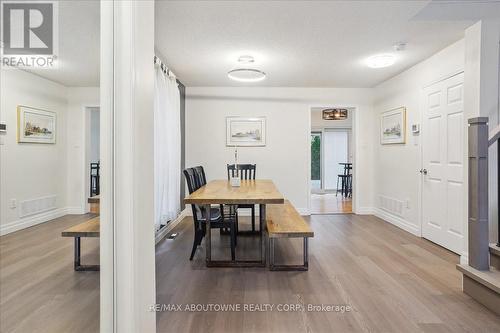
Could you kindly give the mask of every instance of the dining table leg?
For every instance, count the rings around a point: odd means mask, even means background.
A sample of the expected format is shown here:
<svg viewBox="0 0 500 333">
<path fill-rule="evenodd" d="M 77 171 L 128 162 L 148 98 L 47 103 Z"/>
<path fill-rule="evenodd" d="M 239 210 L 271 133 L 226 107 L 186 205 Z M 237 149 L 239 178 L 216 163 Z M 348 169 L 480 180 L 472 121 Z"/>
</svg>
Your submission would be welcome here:
<svg viewBox="0 0 500 333">
<path fill-rule="evenodd" d="M 211 261 L 211 205 L 205 205 L 206 217 L 206 235 L 205 239 L 206 253 L 206 262 L 208 265 Z"/>
<path fill-rule="evenodd" d="M 261 262 L 264 266 L 266 263 L 266 246 L 265 242 L 266 222 L 266 205 L 264 204 L 260 204 L 259 207 L 260 211 L 259 212 L 259 227 L 261 242 Z"/>
</svg>

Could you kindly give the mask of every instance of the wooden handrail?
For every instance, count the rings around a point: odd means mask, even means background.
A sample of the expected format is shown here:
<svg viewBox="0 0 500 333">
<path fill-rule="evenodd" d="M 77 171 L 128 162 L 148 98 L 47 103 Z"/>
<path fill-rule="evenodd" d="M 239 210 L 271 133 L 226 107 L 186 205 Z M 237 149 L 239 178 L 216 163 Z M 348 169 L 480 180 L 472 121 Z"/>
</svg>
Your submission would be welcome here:
<svg viewBox="0 0 500 333">
<path fill-rule="evenodd" d="M 500 139 L 500 124 L 489 133 L 488 146 L 491 146 L 492 144 Z"/>
</svg>

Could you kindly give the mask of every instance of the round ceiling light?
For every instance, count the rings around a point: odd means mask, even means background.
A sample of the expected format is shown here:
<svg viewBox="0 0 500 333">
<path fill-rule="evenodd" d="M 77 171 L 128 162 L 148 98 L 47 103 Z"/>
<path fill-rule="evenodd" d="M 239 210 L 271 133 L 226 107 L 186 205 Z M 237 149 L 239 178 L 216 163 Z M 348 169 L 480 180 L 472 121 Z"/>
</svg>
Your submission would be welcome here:
<svg viewBox="0 0 500 333">
<path fill-rule="evenodd" d="M 366 62 L 367 66 L 371 68 L 381 68 L 388 67 L 394 64 L 396 60 L 395 56 L 391 54 L 378 54 L 380 55 L 375 55 L 367 59 Z"/>
<path fill-rule="evenodd" d="M 264 80 L 266 77 L 266 73 L 262 71 L 255 69 L 247 69 L 241 68 L 239 69 L 235 69 L 228 72 L 228 77 L 233 80 L 241 82 L 256 82 Z"/>
</svg>

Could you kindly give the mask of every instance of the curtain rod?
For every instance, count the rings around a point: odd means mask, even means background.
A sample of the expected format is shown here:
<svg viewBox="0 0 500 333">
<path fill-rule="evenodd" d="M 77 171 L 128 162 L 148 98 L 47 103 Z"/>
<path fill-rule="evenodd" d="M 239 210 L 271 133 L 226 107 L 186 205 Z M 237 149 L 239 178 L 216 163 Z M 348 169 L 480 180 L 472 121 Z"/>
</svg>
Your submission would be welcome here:
<svg viewBox="0 0 500 333">
<path fill-rule="evenodd" d="M 167 76 L 172 77 L 175 79 L 178 77 L 161 61 L 161 60 L 158 56 L 154 55 L 154 64 L 158 64 L 162 70 Z"/>
</svg>

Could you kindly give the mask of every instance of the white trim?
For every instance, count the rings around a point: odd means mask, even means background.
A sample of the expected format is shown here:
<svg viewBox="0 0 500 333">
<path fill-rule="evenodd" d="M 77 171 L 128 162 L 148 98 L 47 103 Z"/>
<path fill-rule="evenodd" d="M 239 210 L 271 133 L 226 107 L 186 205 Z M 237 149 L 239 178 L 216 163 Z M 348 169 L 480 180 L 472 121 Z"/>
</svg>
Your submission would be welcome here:
<svg viewBox="0 0 500 333">
<path fill-rule="evenodd" d="M 468 251 L 464 251 L 460 256 L 460 264 L 463 265 L 469 265 Z"/>
<path fill-rule="evenodd" d="M 74 215 L 80 215 L 88 213 L 84 208 L 77 206 L 73 207 L 67 207 L 67 214 Z"/>
<path fill-rule="evenodd" d="M 30 227 L 43 223 L 48 222 L 52 220 L 63 216 L 69 214 L 77 214 L 81 211 L 81 207 L 63 207 L 44 212 L 39 214 L 33 215 L 10 222 L 0 226 L 0 237 L 11 233 L 17 231 Z"/>
<path fill-rule="evenodd" d="M 191 210 L 186 207 L 179 215 L 177 218 L 169 223 L 155 235 L 155 244 L 158 244 L 162 239 L 166 237 L 169 232 L 173 230 L 184 218 L 190 216 Z"/>
<path fill-rule="evenodd" d="M 402 218 L 392 214 L 384 210 L 379 208 L 375 208 L 374 211 L 374 215 L 402 229 L 419 237 L 420 237 L 420 232 L 418 226 L 415 225 L 409 222 Z"/>
<path fill-rule="evenodd" d="M 330 105 L 327 107 L 333 107 L 346 108 L 352 110 L 351 138 L 352 152 L 352 173 L 353 177 L 352 192 L 352 209 L 354 213 L 359 205 L 358 186 L 359 164 L 359 157 L 357 152 L 362 150 L 358 148 L 359 143 L 357 129 L 360 128 L 359 123 L 360 116 L 358 118 L 359 109 L 359 105 L 348 104 L 344 105 L 335 102 L 331 103 L 313 104 L 308 105 L 308 121 L 307 142 L 309 142 L 312 129 L 311 110 L 317 107 L 325 107 L 325 105 Z M 310 179 L 311 171 L 311 156 L 310 145 L 308 145 L 306 153 L 307 169 L 307 179 L 308 183 L 307 190 L 307 211 L 310 212 L 312 204 L 311 201 L 311 183 Z"/>
<path fill-rule="evenodd" d="M 100 200 L 100 218 L 103 223 L 100 224 L 100 321 L 100 332 L 113 333 L 117 331 L 116 314 L 116 289 L 115 230 L 114 203 L 114 133 L 114 16 L 115 1 L 100 1 L 100 8 L 100 92 L 100 153 L 101 167 L 100 172 L 101 176 L 100 187 L 101 191 Z"/>
<path fill-rule="evenodd" d="M 296 208 L 296 209 L 299 214 L 299 215 L 304 216 L 310 216 L 311 214 L 310 209 L 306 208 Z"/>
<path fill-rule="evenodd" d="M 428 88 L 429 87 L 435 84 L 453 77 L 460 74 L 464 73 L 464 69 L 459 69 L 459 70 L 452 72 L 441 77 L 436 80 L 432 81 L 429 83 L 423 86 L 422 89 Z"/>
<path fill-rule="evenodd" d="M 101 121 L 105 112 L 107 120 L 101 122 L 101 134 L 108 130 L 112 133 L 111 138 L 107 136 L 101 140 L 101 148 L 106 140 L 106 149 L 101 149 L 101 165 L 106 174 L 102 173 L 102 179 L 107 178 L 109 173 L 111 178 L 101 192 L 101 202 L 114 198 L 111 207 L 114 230 L 106 229 L 107 236 L 112 238 L 114 265 L 112 272 L 108 261 L 106 266 L 101 265 L 101 277 L 104 270 L 108 270 L 108 278 L 114 277 L 114 314 L 115 326 L 110 329 L 108 324 L 105 329 L 101 326 L 101 332 L 154 332 L 156 327 L 156 313 L 150 309 L 156 300 L 155 263 L 154 186 L 154 116 L 152 112 L 154 101 L 154 68 L 153 64 L 154 48 L 154 0 L 130 0 L 128 1 L 113 1 L 113 42 L 101 44 L 101 49 L 114 53 L 114 60 L 112 64 L 106 61 L 115 70 L 111 78 L 105 68 L 105 64 L 101 60 L 101 89 L 106 91 L 101 96 Z M 112 99 L 113 105 L 109 106 L 107 99 L 111 98 L 108 89 L 113 86 Z M 109 282 L 104 288 L 102 283 L 101 287 L 109 298 Z M 104 24 L 109 29 L 107 22 L 101 22 L 101 31 Z M 108 139 L 112 140 L 112 146 L 108 146 Z M 108 224 L 107 219 L 100 225 Z M 103 86 L 104 76 L 107 82 Z"/>
<path fill-rule="evenodd" d="M 83 149 L 81 150 L 83 163 L 83 172 L 81 176 L 82 177 L 83 191 L 84 193 L 82 197 L 82 209 L 86 212 L 90 212 L 90 205 L 88 202 L 88 198 L 90 195 L 89 183 L 90 173 L 90 145 L 91 137 L 90 133 L 91 127 L 90 119 L 91 115 L 91 109 L 98 108 L 100 113 L 100 105 L 97 105 L 82 103 L 81 107 L 83 116 L 82 123 L 84 124 L 83 133 Z"/>
<path fill-rule="evenodd" d="M 374 208 L 372 207 L 360 207 L 356 209 L 357 210 L 353 212 L 356 214 L 359 215 L 374 215 Z"/>
</svg>

